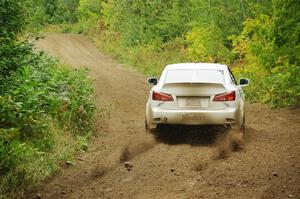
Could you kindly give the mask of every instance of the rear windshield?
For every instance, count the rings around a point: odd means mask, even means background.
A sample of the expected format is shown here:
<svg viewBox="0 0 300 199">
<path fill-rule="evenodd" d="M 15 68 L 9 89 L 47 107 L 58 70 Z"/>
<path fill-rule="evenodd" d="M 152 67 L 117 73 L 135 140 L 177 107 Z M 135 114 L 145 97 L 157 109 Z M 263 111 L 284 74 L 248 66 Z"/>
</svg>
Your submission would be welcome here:
<svg viewBox="0 0 300 199">
<path fill-rule="evenodd" d="M 165 83 L 216 83 L 223 84 L 224 82 L 224 76 L 223 71 L 219 70 L 203 69 L 188 69 L 190 70 L 184 69 L 174 69 L 176 70 L 171 70 L 167 71 L 165 81 Z"/>
</svg>

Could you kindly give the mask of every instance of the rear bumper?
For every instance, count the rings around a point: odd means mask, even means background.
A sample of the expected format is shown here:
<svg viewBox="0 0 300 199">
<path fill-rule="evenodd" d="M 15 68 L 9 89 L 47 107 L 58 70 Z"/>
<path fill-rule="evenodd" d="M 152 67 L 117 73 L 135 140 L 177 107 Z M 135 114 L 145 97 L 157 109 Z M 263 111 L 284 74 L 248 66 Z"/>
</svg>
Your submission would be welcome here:
<svg viewBox="0 0 300 199">
<path fill-rule="evenodd" d="M 197 125 L 223 125 L 227 124 L 233 126 L 238 125 L 238 108 L 229 107 L 223 110 L 170 110 L 162 109 L 158 107 L 154 107 L 149 111 L 151 112 L 149 120 L 151 126 L 156 127 L 157 124 L 174 124 Z"/>
</svg>

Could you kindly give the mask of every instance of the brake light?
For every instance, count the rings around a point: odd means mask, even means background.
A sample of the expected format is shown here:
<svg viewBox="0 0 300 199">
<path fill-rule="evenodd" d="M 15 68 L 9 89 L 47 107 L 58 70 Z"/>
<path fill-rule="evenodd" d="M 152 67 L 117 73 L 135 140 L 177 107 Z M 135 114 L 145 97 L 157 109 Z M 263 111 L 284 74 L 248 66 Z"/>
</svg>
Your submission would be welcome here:
<svg viewBox="0 0 300 199">
<path fill-rule="evenodd" d="M 234 101 L 236 97 L 236 95 L 235 91 L 231 91 L 231 92 L 224 93 L 215 95 L 214 99 L 212 100 L 215 101 Z"/>
<path fill-rule="evenodd" d="M 152 98 L 153 100 L 162 101 L 173 101 L 173 98 L 170 94 L 162 93 L 157 92 L 153 91 Z"/>
</svg>

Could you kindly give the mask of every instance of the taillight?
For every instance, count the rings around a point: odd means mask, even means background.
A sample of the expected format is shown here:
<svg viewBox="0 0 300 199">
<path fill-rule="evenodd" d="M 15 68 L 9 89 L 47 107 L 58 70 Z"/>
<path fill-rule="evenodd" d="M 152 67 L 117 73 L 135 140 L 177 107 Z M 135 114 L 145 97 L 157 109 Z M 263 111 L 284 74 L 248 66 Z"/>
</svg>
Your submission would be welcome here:
<svg viewBox="0 0 300 199">
<path fill-rule="evenodd" d="M 153 100 L 162 101 L 173 101 L 173 98 L 170 94 L 162 93 L 157 92 L 153 91 L 152 98 Z"/>
<path fill-rule="evenodd" d="M 231 91 L 231 92 L 224 93 L 215 95 L 214 99 L 212 100 L 215 101 L 234 101 L 236 97 L 236 95 L 235 91 Z"/>
</svg>

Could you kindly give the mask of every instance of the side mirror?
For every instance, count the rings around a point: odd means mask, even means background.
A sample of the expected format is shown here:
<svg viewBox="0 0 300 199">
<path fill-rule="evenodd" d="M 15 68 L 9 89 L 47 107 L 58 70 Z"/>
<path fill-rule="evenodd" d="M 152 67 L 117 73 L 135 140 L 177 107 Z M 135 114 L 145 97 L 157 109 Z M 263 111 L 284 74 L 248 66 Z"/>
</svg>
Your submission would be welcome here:
<svg viewBox="0 0 300 199">
<path fill-rule="evenodd" d="M 246 87 L 249 83 L 249 79 L 245 78 L 241 78 L 239 82 L 240 86 L 244 87 L 245 85 Z"/>
<path fill-rule="evenodd" d="M 147 79 L 147 83 L 148 85 L 152 85 L 152 86 L 157 84 L 158 83 L 158 79 L 154 77 L 151 77 Z"/>
</svg>

